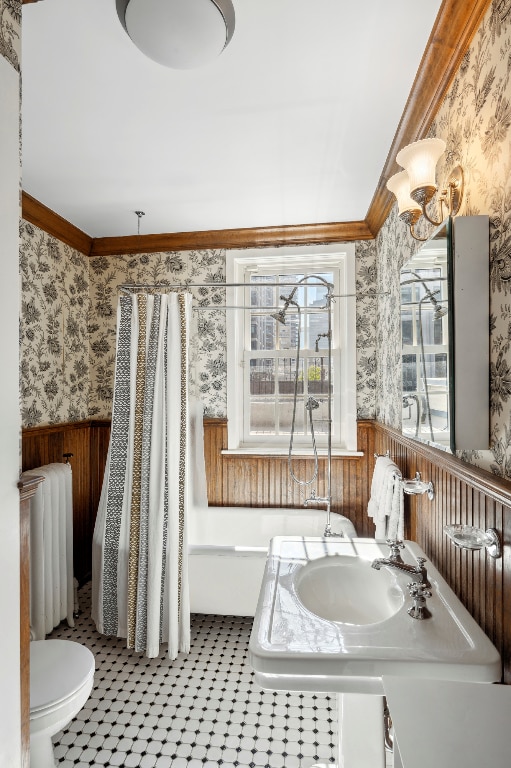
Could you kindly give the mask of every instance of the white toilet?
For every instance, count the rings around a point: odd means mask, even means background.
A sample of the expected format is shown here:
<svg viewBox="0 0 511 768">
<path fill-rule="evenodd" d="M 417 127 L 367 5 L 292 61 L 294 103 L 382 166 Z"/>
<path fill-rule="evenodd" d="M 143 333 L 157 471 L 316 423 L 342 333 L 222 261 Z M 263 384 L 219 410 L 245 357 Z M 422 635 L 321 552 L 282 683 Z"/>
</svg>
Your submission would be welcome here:
<svg viewBox="0 0 511 768">
<path fill-rule="evenodd" d="M 30 642 L 30 768 L 55 768 L 51 737 L 66 727 L 82 708 L 89 697 L 93 685 L 95 666 L 94 656 L 88 648 L 75 642 L 65 640 L 53 639 Z"/>
</svg>

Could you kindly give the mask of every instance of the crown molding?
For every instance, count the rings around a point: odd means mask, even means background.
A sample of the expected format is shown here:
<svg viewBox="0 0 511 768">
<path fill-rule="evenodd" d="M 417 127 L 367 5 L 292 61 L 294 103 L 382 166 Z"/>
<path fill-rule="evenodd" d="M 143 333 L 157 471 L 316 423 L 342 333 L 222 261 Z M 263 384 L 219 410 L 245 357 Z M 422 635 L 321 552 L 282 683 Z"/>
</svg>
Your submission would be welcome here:
<svg viewBox="0 0 511 768">
<path fill-rule="evenodd" d="M 373 236 L 363 221 L 271 227 L 203 231 L 97 238 L 93 240 L 91 256 L 99 256 L 189 250 L 276 247 L 286 245 L 319 244 L 371 239 Z"/>
<path fill-rule="evenodd" d="M 24 218 L 85 254 L 95 256 L 219 248 L 241 248 L 340 242 L 374 239 L 387 218 L 394 203 L 394 197 L 386 188 L 387 181 L 399 169 L 395 161 L 396 154 L 403 146 L 425 137 L 459 68 L 462 59 L 492 1 L 488 0 L 444 0 L 441 6 L 424 54 L 365 219 L 361 221 L 287 226 L 155 234 L 138 236 L 92 238 L 24 192 L 22 200 Z M 24 2 L 36 2 L 40 0 L 24 0 Z"/>
<path fill-rule="evenodd" d="M 386 220 L 395 201 L 394 197 L 386 187 L 387 180 L 400 169 L 394 159 L 401 148 L 413 142 L 426 137 L 433 121 L 458 70 L 462 60 L 492 0 L 444 0 L 438 14 L 395 135 L 365 220 L 370 231 L 376 236 Z"/>
<path fill-rule="evenodd" d="M 93 239 L 81 230 L 25 192 L 22 192 L 22 218 L 29 222 L 61 241 L 69 245 L 84 254 L 88 256 L 92 248 Z"/>
</svg>

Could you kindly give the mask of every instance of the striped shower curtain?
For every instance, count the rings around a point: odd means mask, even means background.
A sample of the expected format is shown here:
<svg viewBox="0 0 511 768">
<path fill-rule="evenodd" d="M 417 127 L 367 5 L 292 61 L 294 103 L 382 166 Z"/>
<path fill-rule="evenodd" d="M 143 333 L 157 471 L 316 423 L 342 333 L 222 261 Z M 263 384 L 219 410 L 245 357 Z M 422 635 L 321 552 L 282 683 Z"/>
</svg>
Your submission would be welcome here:
<svg viewBox="0 0 511 768">
<path fill-rule="evenodd" d="M 119 297 L 115 378 L 111 436 L 105 473 L 93 540 L 93 593 L 92 616 L 100 633 L 127 638 L 127 646 L 155 658 L 159 653 L 161 643 L 168 643 L 168 657 L 174 659 L 180 652 L 188 652 L 190 643 L 186 514 L 190 490 L 189 466 L 188 347 L 191 294 L 124 295 Z"/>
</svg>

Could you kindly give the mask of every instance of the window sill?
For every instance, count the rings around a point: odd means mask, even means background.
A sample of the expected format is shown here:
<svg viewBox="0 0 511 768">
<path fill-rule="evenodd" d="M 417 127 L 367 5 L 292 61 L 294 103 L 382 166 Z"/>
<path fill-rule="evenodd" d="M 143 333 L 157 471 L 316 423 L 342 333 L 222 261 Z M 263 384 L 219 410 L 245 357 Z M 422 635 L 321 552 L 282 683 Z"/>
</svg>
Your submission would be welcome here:
<svg viewBox="0 0 511 768">
<path fill-rule="evenodd" d="M 261 446 L 245 447 L 247 446 L 234 449 L 223 449 L 220 454 L 230 456 L 273 456 L 281 458 L 287 458 L 289 452 L 287 448 L 283 447 L 267 447 Z M 361 457 L 365 454 L 360 451 L 351 450 L 336 448 L 332 448 L 331 453 L 332 457 L 343 457 L 347 458 L 354 457 Z M 313 449 L 302 449 L 298 446 L 293 448 L 292 458 L 296 459 L 301 457 L 310 458 L 314 456 Z M 318 458 L 323 459 L 327 458 L 326 449 L 322 447 L 318 449 Z"/>
</svg>

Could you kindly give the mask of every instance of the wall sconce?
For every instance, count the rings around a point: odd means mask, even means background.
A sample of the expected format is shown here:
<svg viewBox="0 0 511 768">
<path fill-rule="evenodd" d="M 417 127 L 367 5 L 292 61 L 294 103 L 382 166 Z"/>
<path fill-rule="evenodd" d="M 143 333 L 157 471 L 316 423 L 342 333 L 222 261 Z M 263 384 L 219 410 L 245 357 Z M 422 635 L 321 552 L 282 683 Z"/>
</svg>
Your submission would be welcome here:
<svg viewBox="0 0 511 768">
<path fill-rule="evenodd" d="M 460 165 L 454 168 L 438 200 L 441 208 L 441 218 L 438 222 L 428 214 L 426 207 L 438 190 L 436 183 L 436 164 L 446 148 L 444 140 L 437 138 L 430 138 L 415 142 L 403 148 L 396 156 L 396 161 L 404 170 L 391 177 L 387 183 L 387 188 L 397 197 L 399 218 L 409 226 L 411 235 L 416 239 L 423 241 L 427 239 L 417 236 L 414 231 L 414 226 L 422 215 L 427 221 L 435 226 L 440 225 L 444 218 L 444 206 L 446 204 L 448 215 L 453 216 L 459 211 L 463 194 L 463 171 Z"/>
</svg>

